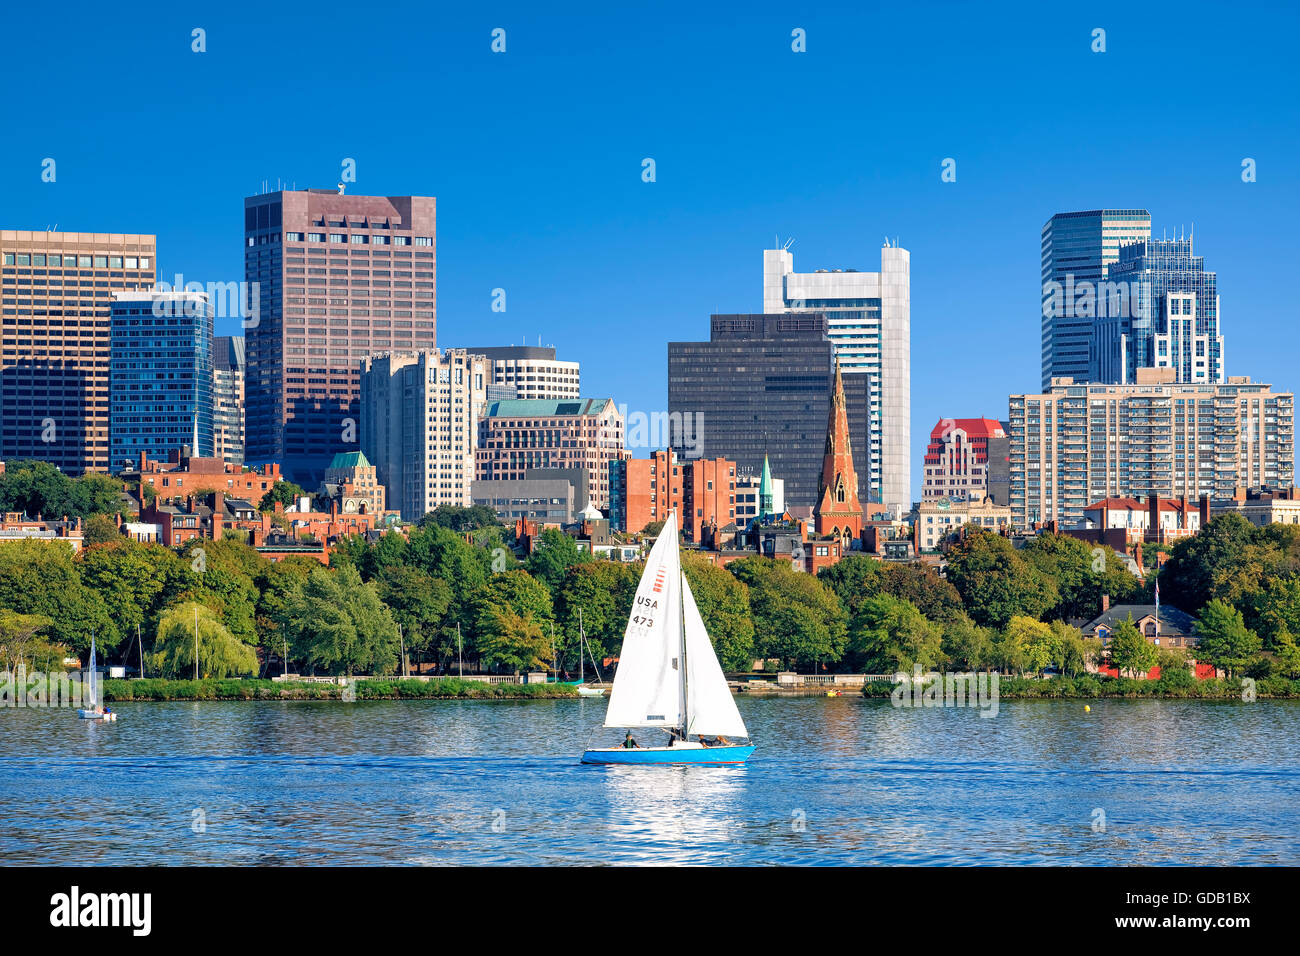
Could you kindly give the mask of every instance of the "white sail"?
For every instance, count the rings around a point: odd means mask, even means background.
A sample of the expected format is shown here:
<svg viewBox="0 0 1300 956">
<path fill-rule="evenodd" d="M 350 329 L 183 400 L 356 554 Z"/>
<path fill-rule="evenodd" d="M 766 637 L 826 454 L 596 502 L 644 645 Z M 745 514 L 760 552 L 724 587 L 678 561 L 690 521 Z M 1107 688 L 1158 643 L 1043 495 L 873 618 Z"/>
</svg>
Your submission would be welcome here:
<svg viewBox="0 0 1300 956">
<path fill-rule="evenodd" d="M 85 695 L 88 699 L 84 702 L 87 709 L 94 709 L 97 705 L 96 676 L 96 655 L 95 640 L 92 635 L 92 643 L 90 651 L 89 668 L 85 685 Z"/>
<path fill-rule="evenodd" d="M 727 683 L 687 580 L 683 574 L 681 578 L 683 593 L 685 638 L 687 667 L 687 710 L 689 725 L 686 733 L 746 737 L 748 733 Z"/>
<path fill-rule="evenodd" d="M 628 622 L 604 722 L 606 727 L 680 727 L 682 723 L 680 565 L 676 516 L 674 511 L 669 516 L 647 559 Z"/>
</svg>

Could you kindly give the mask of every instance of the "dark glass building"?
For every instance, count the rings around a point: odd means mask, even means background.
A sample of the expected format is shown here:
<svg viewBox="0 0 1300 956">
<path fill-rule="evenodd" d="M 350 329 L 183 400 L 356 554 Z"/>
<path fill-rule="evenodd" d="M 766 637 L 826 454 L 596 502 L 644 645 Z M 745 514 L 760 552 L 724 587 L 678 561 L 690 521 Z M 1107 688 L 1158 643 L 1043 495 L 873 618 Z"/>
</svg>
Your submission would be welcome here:
<svg viewBox="0 0 1300 956">
<path fill-rule="evenodd" d="M 188 446 L 195 457 L 212 457 L 214 448 L 213 358 L 214 309 L 207 294 L 199 292 L 118 293 L 111 307 L 111 351 L 109 375 L 109 469 L 114 472 L 138 464 L 141 452 L 152 460 L 166 460 L 169 453 Z"/>
<path fill-rule="evenodd" d="M 811 508 L 816 504 L 819 478 L 827 442 L 827 424 L 833 376 L 833 352 L 825 313 L 809 313 L 712 315 L 708 342 L 669 342 L 668 347 L 668 404 L 672 445 L 683 458 L 725 458 L 756 473 L 763 468 L 765 454 L 769 456 L 772 474 L 785 482 L 786 508 Z M 855 470 L 868 474 L 868 375 L 843 375 Z M 865 504 L 868 489 L 860 489 Z"/>
</svg>

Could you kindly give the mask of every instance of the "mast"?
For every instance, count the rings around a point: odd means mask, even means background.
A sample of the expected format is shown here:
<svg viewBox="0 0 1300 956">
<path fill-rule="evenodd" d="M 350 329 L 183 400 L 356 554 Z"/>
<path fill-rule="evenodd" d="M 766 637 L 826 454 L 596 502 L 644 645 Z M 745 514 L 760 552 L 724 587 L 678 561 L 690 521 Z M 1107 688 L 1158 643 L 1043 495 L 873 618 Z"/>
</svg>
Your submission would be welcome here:
<svg viewBox="0 0 1300 956">
<path fill-rule="evenodd" d="M 580 626 L 580 646 L 579 650 L 580 664 L 580 683 L 585 683 L 585 661 L 584 656 L 585 632 L 583 627 L 582 608 L 579 608 Z"/>
<path fill-rule="evenodd" d="M 681 566 L 679 541 L 674 541 L 673 545 L 677 550 L 678 569 L 679 579 L 678 583 L 679 597 L 679 626 L 678 633 L 682 718 L 681 737 L 686 740 L 690 723 L 688 710 L 686 645 L 684 591 L 684 572 Z"/>
</svg>

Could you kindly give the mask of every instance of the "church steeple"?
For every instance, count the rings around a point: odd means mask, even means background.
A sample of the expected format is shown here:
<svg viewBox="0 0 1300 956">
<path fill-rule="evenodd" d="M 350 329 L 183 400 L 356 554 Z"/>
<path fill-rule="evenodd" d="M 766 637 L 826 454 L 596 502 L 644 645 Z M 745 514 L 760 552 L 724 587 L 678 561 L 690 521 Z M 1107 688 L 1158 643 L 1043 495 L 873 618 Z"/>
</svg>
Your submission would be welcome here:
<svg viewBox="0 0 1300 956">
<path fill-rule="evenodd" d="M 833 535 L 839 539 L 843 550 L 847 550 L 852 539 L 859 537 L 862 529 L 862 509 L 858 496 L 858 481 L 853 462 L 846 404 L 838 358 L 836 356 L 827 430 L 827 437 L 822 470 L 819 482 L 818 503 L 814 510 L 815 532 L 820 535 Z"/>
</svg>

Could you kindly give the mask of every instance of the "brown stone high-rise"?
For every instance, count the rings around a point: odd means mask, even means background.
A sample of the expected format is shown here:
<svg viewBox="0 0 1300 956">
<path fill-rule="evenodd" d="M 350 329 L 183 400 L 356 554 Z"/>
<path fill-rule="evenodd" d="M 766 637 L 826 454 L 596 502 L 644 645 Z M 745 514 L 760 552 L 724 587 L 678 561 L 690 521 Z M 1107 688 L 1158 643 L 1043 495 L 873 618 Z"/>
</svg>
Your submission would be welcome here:
<svg viewBox="0 0 1300 956">
<path fill-rule="evenodd" d="M 360 360 L 373 353 L 433 349 L 436 345 L 436 199 L 416 196 L 377 197 L 340 195 L 336 190 L 275 191 L 245 199 L 245 279 L 258 285 L 258 310 L 246 321 L 246 461 L 280 461 L 286 474 L 304 487 L 315 488 L 335 453 L 359 451 Z"/>
<path fill-rule="evenodd" d="M 858 496 L 858 481 L 851 450 L 847 409 L 838 359 L 835 363 L 833 385 L 828 420 L 826 445 L 822 470 L 819 481 L 818 502 L 814 509 L 815 530 L 817 534 L 836 537 L 846 551 L 853 539 L 862 535 L 862 508 Z"/>
<path fill-rule="evenodd" d="M 0 230 L 2 340 L 0 344 L 0 458 L 31 458 L 51 462 L 69 475 L 109 468 L 109 388 L 111 309 L 114 292 L 152 289 L 156 276 L 156 239 L 154 235 Z"/>
</svg>

